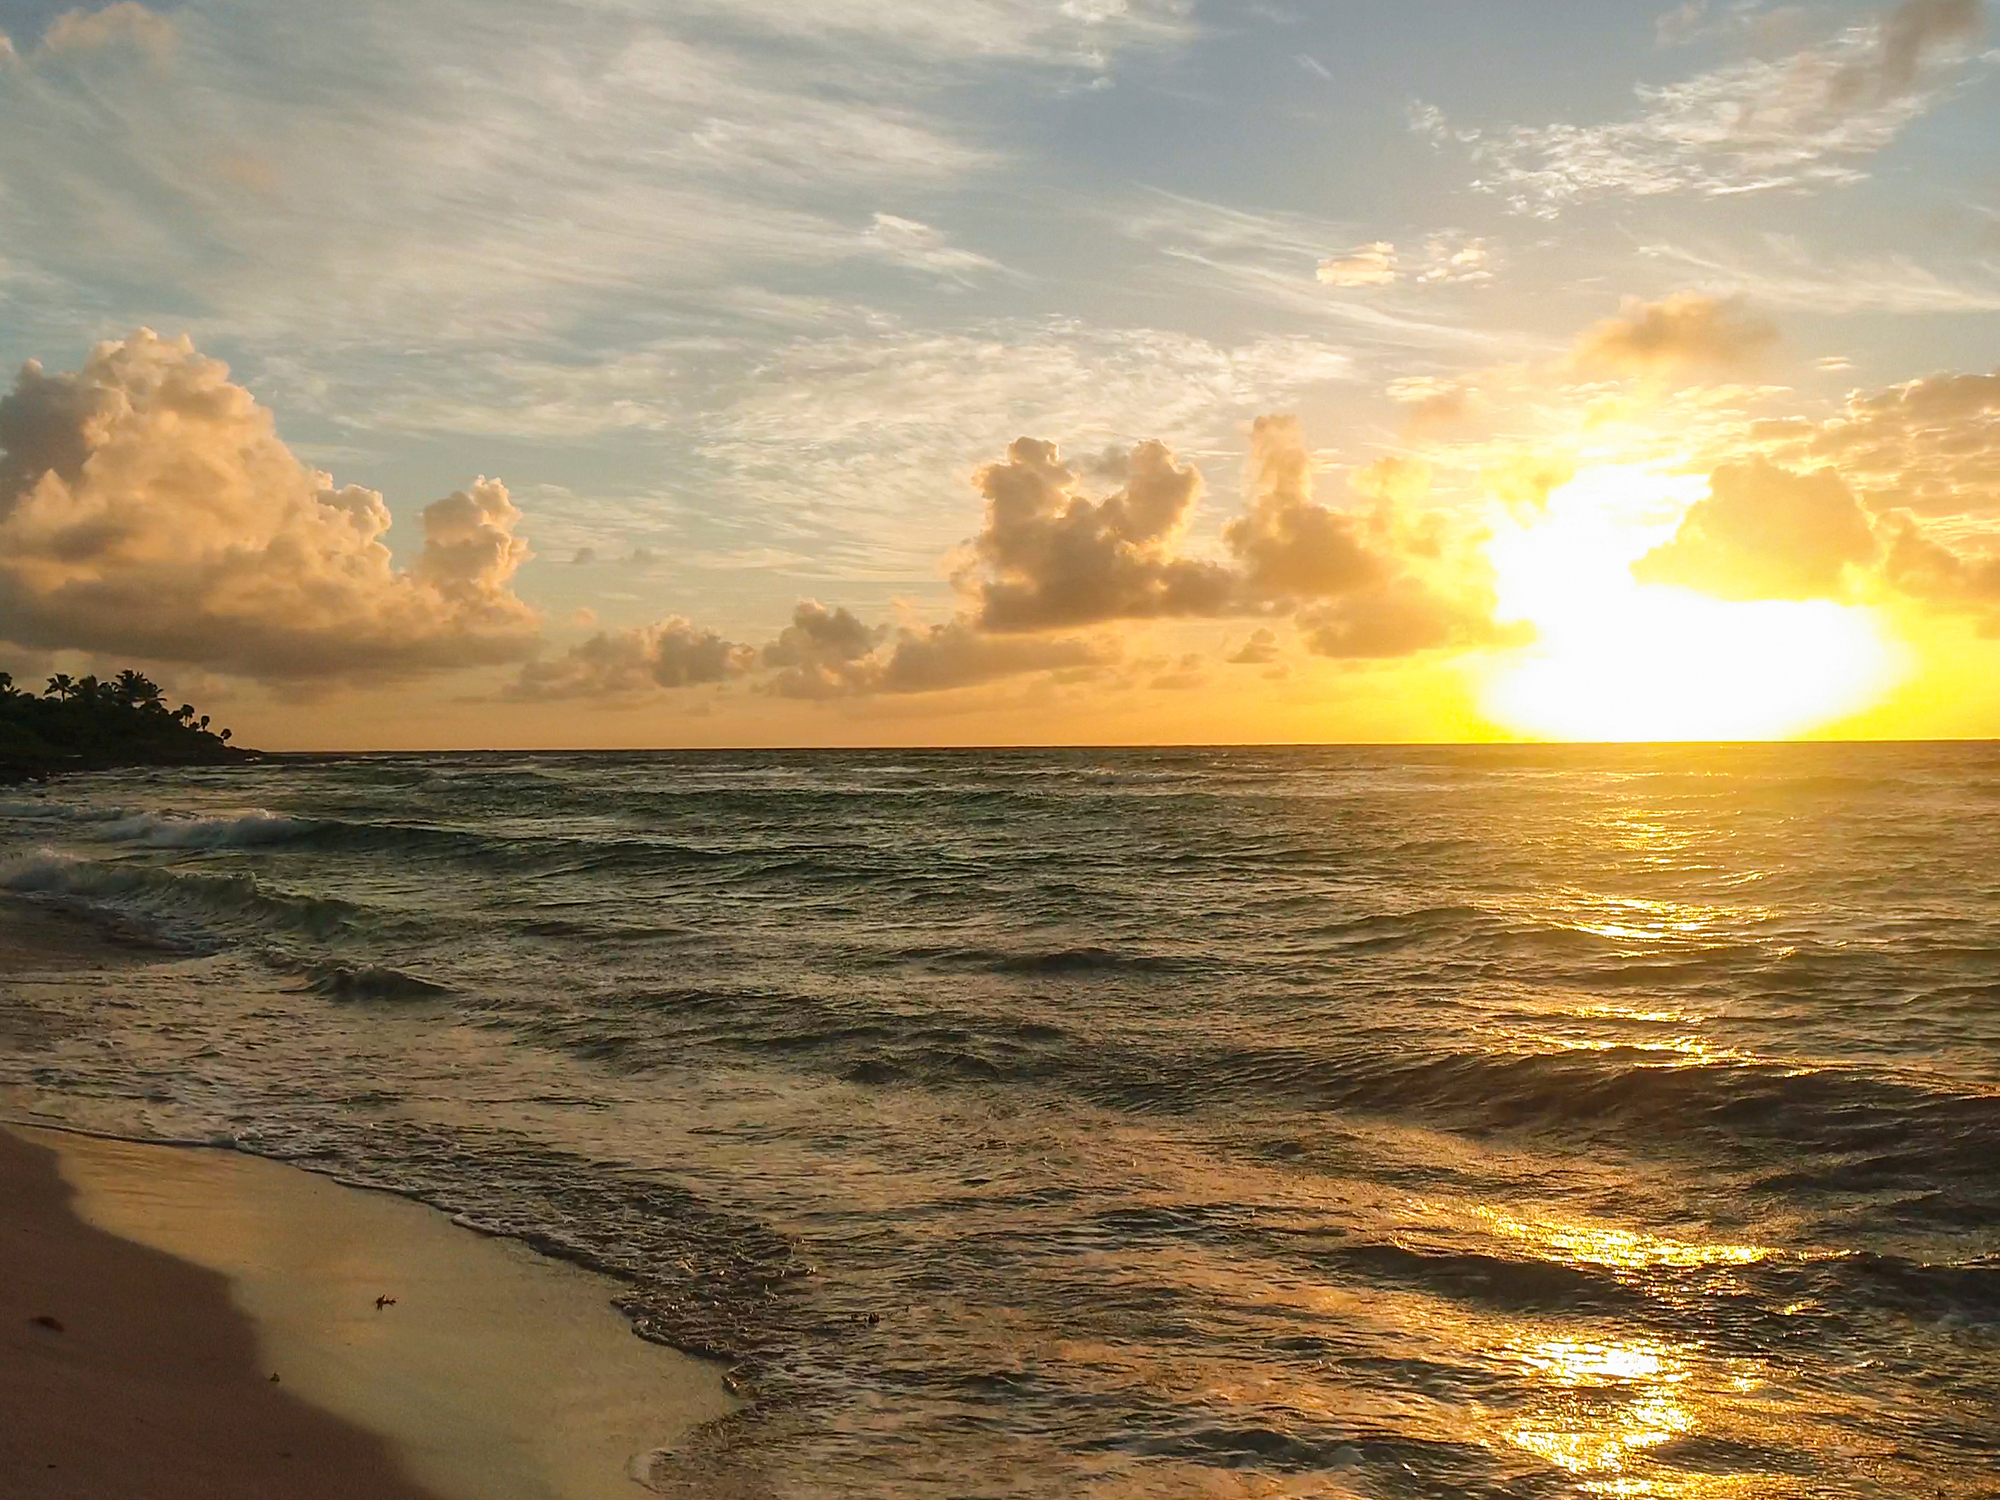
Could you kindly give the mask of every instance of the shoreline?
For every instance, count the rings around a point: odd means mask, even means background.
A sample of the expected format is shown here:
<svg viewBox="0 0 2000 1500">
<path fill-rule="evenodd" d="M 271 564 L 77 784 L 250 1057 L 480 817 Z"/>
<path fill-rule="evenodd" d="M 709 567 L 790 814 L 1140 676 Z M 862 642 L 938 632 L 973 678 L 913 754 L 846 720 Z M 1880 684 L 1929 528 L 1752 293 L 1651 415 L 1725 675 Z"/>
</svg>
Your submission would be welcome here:
<svg viewBox="0 0 2000 1500">
<path fill-rule="evenodd" d="M 263 1372 L 254 1324 L 233 1305 L 227 1278 L 101 1230 L 76 1215 L 54 1151 L 0 1126 L 0 1193 L 8 1207 L 0 1238 L 0 1404 L 11 1416 L 0 1428 L 0 1487 L 27 1500 L 85 1500 L 143 1489 L 161 1500 L 253 1500 L 280 1483 L 298 1500 L 336 1500 L 365 1494 L 383 1500 L 443 1500 L 408 1478 L 386 1441 L 309 1404 Z"/>
<path fill-rule="evenodd" d="M 642 1339 L 614 1305 L 623 1283 L 464 1225 L 425 1203 L 225 1147 L 141 1140 L 37 1113 L 32 1088 L 0 1104 L 0 1245 L 0 1409 L 29 1413 L 28 1427 L 149 1474 L 161 1459 L 132 1433 L 38 1419 L 47 1400 L 75 1413 L 111 1405 L 138 1411 L 143 1426 L 205 1433 L 204 1448 L 268 1466 L 244 1489 L 221 1470 L 184 1494 L 266 1496 L 275 1481 L 304 1497 L 269 1454 L 325 1450 L 327 1468 L 362 1475 L 351 1452 L 379 1450 L 380 1482 L 330 1487 L 324 1494 L 407 1500 L 635 1500 L 655 1466 L 695 1429 L 740 1409 L 717 1364 Z M 77 983 L 99 987 L 187 957 L 113 921 L 13 892 L 0 899 L 0 1047 L 34 1051 L 66 1033 L 61 1007 L 43 1003 Z M 220 1380 L 240 1392 L 246 1358 L 256 1366 L 253 1397 L 268 1397 L 274 1369 L 283 1395 L 322 1427 L 244 1452 Z M 47 1313 L 72 1328 L 94 1324 L 100 1311 L 116 1315 L 116 1333 L 84 1371 L 90 1384 L 68 1395 L 40 1395 L 34 1377 L 56 1346 L 82 1347 L 28 1321 Z M 124 1492 L 113 1465 L 80 1489 L 49 1488 L 37 1474 L 63 1474 L 61 1455 L 47 1455 L 20 1493 L 48 1499 Z M 184 1382 L 161 1350 L 185 1346 L 206 1375 Z M 0 1439 L 0 1493 L 23 1458 Z M 210 1333 L 165 1318 L 176 1307 Z"/>
<path fill-rule="evenodd" d="M 291 1165 L 226 1151 L 144 1144 L 0 1120 L 0 1406 L 15 1417 L 0 1433 L 0 1489 L 35 1500 L 80 1500 L 142 1488 L 160 1500 L 262 1500 L 273 1492 L 317 1500 L 627 1500 L 645 1494 L 655 1458 L 736 1408 L 716 1367 L 638 1338 L 609 1301 L 617 1284 L 509 1241 L 477 1234 L 422 1204 L 341 1184 Z"/>
<path fill-rule="evenodd" d="M 158 1500 L 269 1496 L 274 1485 L 300 1500 L 631 1500 L 648 1492 L 653 1465 L 696 1429 L 737 1409 L 717 1367 L 639 1338 L 610 1302 L 617 1283 L 505 1240 L 476 1233 L 423 1204 L 232 1150 L 142 1143 L 0 1119 L 0 1196 L 10 1205 L 0 1237 L 0 1406 L 23 1417 L 0 1437 L 0 1474 L 19 1472 L 22 1496 L 56 1500 L 126 1492 L 140 1473 Z"/>
</svg>

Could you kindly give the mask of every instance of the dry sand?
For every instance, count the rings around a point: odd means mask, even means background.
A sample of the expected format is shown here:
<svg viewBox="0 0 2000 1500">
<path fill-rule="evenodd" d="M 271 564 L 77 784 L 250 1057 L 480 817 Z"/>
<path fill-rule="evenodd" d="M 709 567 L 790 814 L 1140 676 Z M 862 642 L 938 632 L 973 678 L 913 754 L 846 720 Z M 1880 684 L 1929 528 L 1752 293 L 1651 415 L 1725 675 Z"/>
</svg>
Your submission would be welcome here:
<svg viewBox="0 0 2000 1500">
<path fill-rule="evenodd" d="M 615 1282 L 456 1226 L 435 1210 L 388 1194 L 359 1191 L 297 1168 L 222 1151 L 169 1148 L 17 1127 L 0 1128 L 0 1494 L 18 1500 L 418 1500 L 638 1500 L 646 1457 L 734 1407 L 714 1367 L 637 1339 L 611 1304 Z M 87 927 L 0 901 L 0 1047 L 30 1040 L 8 1032 L 8 975 L 121 962 Z"/>
</svg>

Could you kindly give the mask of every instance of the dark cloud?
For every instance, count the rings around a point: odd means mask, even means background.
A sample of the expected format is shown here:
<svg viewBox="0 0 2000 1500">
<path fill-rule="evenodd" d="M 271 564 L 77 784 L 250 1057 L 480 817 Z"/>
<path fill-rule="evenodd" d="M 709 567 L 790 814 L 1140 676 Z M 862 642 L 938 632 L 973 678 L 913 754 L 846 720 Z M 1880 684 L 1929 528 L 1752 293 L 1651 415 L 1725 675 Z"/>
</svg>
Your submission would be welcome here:
<svg viewBox="0 0 2000 1500">
<path fill-rule="evenodd" d="M 1728 600 L 1844 598 L 1850 590 L 1850 570 L 1866 569 L 1877 560 L 1881 547 L 1870 517 L 1839 477 L 1831 472 L 1794 473 L 1761 460 L 1720 466 L 1711 474 L 1709 495 L 1691 506 L 1673 539 L 1633 563 L 1632 574 L 1642 582 L 1680 585 Z"/>
<path fill-rule="evenodd" d="M 122 342 L 101 344 L 77 373 L 49 375 L 31 362 L 0 404 L 0 639 L 33 648 L 90 650 L 276 680 L 396 674 L 519 659 L 534 649 L 539 621 L 510 585 L 530 551 L 515 530 L 521 517 L 500 481 L 483 479 L 423 510 L 424 547 L 407 569 L 397 569 L 382 538 L 392 519 L 381 495 L 304 467 L 278 437 L 270 413 L 186 340 L 167 341 L 144 329 Z"/>
</svg>

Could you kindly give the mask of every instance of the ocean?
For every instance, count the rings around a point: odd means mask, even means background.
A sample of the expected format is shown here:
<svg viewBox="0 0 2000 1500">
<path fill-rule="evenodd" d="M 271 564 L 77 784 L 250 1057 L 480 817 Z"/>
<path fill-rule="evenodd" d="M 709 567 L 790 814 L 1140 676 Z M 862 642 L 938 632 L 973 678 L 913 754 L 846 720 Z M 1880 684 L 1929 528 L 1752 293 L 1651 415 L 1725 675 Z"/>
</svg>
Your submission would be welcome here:
<svg viewBox="0 0 2000 1500">
<path fill-rule="evenodd" d="M 81 911 L 153 950 L 154 963 L 1 983 L 0 1111 L 149 1139 L 226 1145 L 429 1201 L 469 1224 L 625 1278 L 637 1332 L 726 1360 L 747 1407 L 656 1470 L 666 1493 L 792 1497 L 1963 1497 L 2000 1495 L 2000 746 L 1967 744 L 456 755 L 279 758 L 250 768 L 109 774 L 0 794 L 0 891 Z"/>
</svg>

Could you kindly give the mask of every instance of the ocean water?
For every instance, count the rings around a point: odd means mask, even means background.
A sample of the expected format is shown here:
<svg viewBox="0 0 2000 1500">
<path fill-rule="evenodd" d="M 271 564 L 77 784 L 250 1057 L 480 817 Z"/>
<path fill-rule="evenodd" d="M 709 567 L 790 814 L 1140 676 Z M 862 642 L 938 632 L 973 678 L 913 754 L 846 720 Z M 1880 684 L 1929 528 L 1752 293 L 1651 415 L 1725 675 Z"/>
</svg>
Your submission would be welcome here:
<svg viewBox="0 0 2000 1500">
<path fill-rule="evenodd" d="M 241 770 L 105 775 L 0 797 L 0 890 L 84 911 L 155 947 L 154 961 L 99 977 L 7 975 L 0 988 L 0 1109 L 151 1138 L 226 1144 L 401 1192 L 625 1278 L 638 1331 L 728 1360 L 748 1407 L 654 1470 L 662 1491 L 701 1496 L 1967 1497 L 2000 1495 L 2000 746 L 1946 745 L 416 756 L 281 761 Z"/>
</svg>

